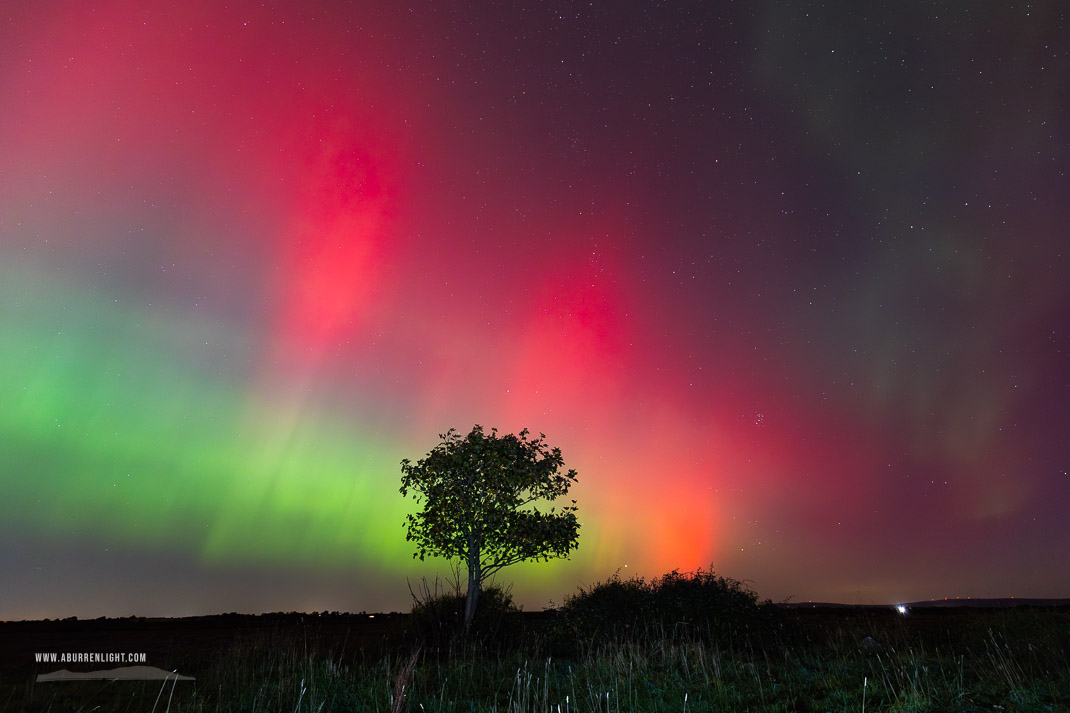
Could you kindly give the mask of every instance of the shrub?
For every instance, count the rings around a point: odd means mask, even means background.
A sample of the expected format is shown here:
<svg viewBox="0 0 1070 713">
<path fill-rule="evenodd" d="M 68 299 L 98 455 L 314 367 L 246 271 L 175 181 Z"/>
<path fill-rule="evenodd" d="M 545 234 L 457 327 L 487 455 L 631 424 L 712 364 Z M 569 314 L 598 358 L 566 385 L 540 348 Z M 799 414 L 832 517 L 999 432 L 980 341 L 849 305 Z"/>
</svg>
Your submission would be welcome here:
<svg viewBox="0 0 1070 713">
<path fill-rule="evenodd" d="M 443 653 L 450 653 L 464 642 L 464 618 L 466 595 L 457 587 L 444 591 L 437 579 L 432 588 L 425 580 L 417 593 L 410 588 L 414 601 L 410 616 L 408 635 L 410 639 L 421 642 L 427 650 Z M 467 643 L 496 647 L 515 640 L 510 634 L 516 628 L 515 615 L 521 611 L 513 601 L 510 589 L 496 584 L 491 584 L 484 587 L 480 593 L 479 602 Z"/>
<path fill-rule="evenodd" d="M 570 625 L 589 637 L 609 635 L 640 625 L 649 612 L 653 603 L 653 596 L 650 585 L 641 577 L 636 576 L 626 580 L 620 578 L 619 571 L 603 582 L 598 582 L 586 588 L 581 587 L 575 595 L 566 595 L 561 612 Z"/>
<path fill-rule="evenodd" d="M 740 581 L 716 575 L 712 570 L 699 570 L 693 573 L 680 573 L 677 569 L 654 580 L 650 585 L 654 595 L 654 606 L 664 624 L 672 624 L 674 628 L 680 624 L 718 629 L 726 625 L 731 626 L 755 613 L 759 604 L 757 595 Z"/>
<path fill-rule="evenodd" d="M 741 581 L 716 575 L 712 569 L 683 573 L 675 570 L 649 581 L 637 576 L 623 580 L 617 572 L 607 580 L 579 590 L 577 594 L 567 596 L 559 614 L 554 640 L 558 649 L 568 640 L 573 645 L 594 643 L 601 640 L 635 639 L 645 636 L 676 638 L 696 638 L 720 640 L 749 632 L 772 615 L 772 604 L 759 602 L 757 595 Z"/>
</svg>

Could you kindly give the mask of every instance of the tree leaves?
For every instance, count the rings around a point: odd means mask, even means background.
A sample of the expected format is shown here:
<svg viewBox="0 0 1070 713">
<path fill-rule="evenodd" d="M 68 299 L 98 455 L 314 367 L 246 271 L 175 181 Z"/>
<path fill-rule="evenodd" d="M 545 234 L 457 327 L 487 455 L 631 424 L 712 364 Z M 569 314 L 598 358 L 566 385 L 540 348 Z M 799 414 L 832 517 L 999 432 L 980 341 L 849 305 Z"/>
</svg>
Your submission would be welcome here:
<svg viewBox="0 0 1070 713">
<path fill-rule="evenodd" d="M 440 442 L 426 456 L 415 463 L 407 459 L 401 461 L 402 475 L 400 493 L 424 505 L 420 512 L 408 515 L 406 539 L 416 546 L 414 557 L 437 556 L 460 559 L 477 572 L 480 583 L 504 566 L 525 561 L 541 561 L 568 556 L 579 544 L 576 500 L 565 506 L 538 507 L 565 495 L 578 478 L 575 470 L 566 470 L 560 449 L 547 446 L 544 433 L 533 439 L 529 431 L 499 436 L 495 428 L 488 435 L 479 424 L 463 437 L 454 428 L 439 436 Z"/>
</svg>

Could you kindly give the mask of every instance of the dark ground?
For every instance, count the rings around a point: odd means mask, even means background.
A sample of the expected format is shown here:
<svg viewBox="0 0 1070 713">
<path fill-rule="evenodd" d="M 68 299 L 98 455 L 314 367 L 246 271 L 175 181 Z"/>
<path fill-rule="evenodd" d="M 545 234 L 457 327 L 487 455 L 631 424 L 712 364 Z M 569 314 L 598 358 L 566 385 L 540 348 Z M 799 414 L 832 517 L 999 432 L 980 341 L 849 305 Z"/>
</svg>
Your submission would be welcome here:
<svg viewBox="0 0 1070 713">
<path fill-rule="evenodd" d="M 141 618 L 0 622 L 0 682 L 8 684 L 29 682 L 39 674 L 66 668 L 72 671 L 88 671 L 120 667 L 123 663 L 36 663 L 35 653 L 145 653 L 147 665 L 195 677 L 230 651 L 241 652 L 268 646 L 283 646 L 349 660 L 371 660 L 395 654 L 412 644 L 408 614 L 279 613 L 259 615 L 228 614 L 185 618 Z M 908 615 L 902 617 L 889 607 L 794 604 L 783 609 L 796 631 L 826 632 L 838 626 L 864 632 L 870 624 L 875 634 L 891 625 L 901 628 L 936 647 L 973 629 L 982 634 L 999 611 L 1007 611 L 1006 602 L 994 599 L 990 608 L 975 600 L 956 607 L 944 601 L 912 606 Z M 552 612 L 525 612 L 518 614 L 523 632 L 539 631 Z M 1070 606 L 1058 606 L 1019 606 L 1015 609 L 1070 614 Z M 1067 621 L 1067 616 L 1055 616 L 1054 621 Z"/>
<path fill-rule="evenodd" d="M 66 668 L 72 671 L 88 671 L 120 667 L 122 663 L 76 664 L 55 663 L 41 664 L 35 662 L 35 653 L 146 653 L 145 665 L 195 676 L 207 662 L 215 660 L 214 654 L 282 641 L 308 645 L 308 649 L 352 656 L 376 655 L 401 636 L 406 614 L 292 614 L 247 615 L 231 614 L 184 618 L 142 618 L 0 622 L 0 680 L 9 683 L 32 679 L 38 674 Z"/>
<path fill-rule="evenodd" d="M 344 684 L 317 688 L 320 701 L 350 695 L 350 686 L 364 686 L 363 694 L 378 702 L 368 710 L 382 709 L 398 670 L 420 638 L 412 616 L 390 613 L 371 616 L 316 612 L 263 615 L 225 615 L 179 619 L 118 619 L 0 622 L 0 712 L 169 710 L 172 694 L 177 710 L 200 710 L 207 699 L 210 710 L 290 710 L 298 702 L 313 668 L 302 663 L 315 659 L 331 669 L 359 671 Z M 727 645 L 748 660 L 762 662 L 786 682 L 796 678 L 796 690 L 824 697 L 822 685 L 836 692 L 865 672 L 885 671 L 886 702 L 907 710 L 944 710 L 938 707 L 903 708 L 913 692 L 917 675 L 933 679 L 924 690 L 935 699 L 949 684 L 933 666 L 961 667 L 964 653 L 974 668 L 948 695 L 968 695 L 972 701 L 995 701 L 1007 711 L 1070 711 L 1067 656 L 1070 651 L 1070 606 L 980 606 L 973 600 L 968 606 L 914 605 L 904 617 L 891 607 L 801 605 L 777 607 L 765 624 Z M 606 656 L 571 660 L 568 653 L 551 651 L 554 630 L 561 622 L 552 611 L 509 614 L 476 665 L 488 668 L 495 687 L 508 686 L 511 672 L 495 668 L 507 651 L 531 652 L 533 641 L 541 641 L 540 655 L 568 659 L 560 666 L 603 666 Z M 61 670 L 88 671 L 123 667 L 121 663 L 36 663 L 34 653 L 145 653 L 145 665 L 197 678 L 194 683 L 124 682 L 34 682 L 37 674 Z M 471 665 L 471 656 L 447 662 L 448 676 L 481 680 L 463 667 Z M 435 646 L 425 637 L 422 661 L 432 677 Z M 669 640 L 657 629 L 644 635 L 652 651 Z M 334 702 L 325 710 L 363 710 L 368 707 Z M 874 668 L 857 657 L 882 656 L 881 667 Z M 734 666 L 732 654 L 722 657 L 726 672 Z M 985 702 L 961 710 L 992 710 Z M 743 689 L 747 678 L 728 679 Z M 790 710 L 810 710 L 797 701 Z M 656 678 L 657 666 L 643 672 Z M 189 703 L 196 691 L 200 704 Z"/>
</svg>

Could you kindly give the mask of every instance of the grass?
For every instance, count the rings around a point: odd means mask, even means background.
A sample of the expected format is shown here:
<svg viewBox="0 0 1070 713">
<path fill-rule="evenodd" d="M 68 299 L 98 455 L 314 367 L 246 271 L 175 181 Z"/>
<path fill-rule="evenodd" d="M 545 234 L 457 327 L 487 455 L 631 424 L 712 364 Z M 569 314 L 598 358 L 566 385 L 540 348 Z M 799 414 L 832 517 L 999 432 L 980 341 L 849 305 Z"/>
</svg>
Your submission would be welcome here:
<svg viewBox="0 0 1070 713">
<path fill-rule="evenodd" d="M 195 684 L 117 683 L 16 685 L 0 691 L 0 710 L 233 712 L 420 711 L 432 712 L 670 711 L 1070 711 L 1070 612 L 1064 609 L 928 610 L 900 616 L 889 610 L 775 610 L 734 628 L 724 621 L 704 627 L 692 621 L 681 627 L 655 616 L 589 637 L 562 611 L 552 615 L 502 614 L 516 620 L 485 635 L 437 649 L 420 640 L 421 625 L 399 616 L 397 631 L 359 647 L 320 637 L 316 623 L 248 632 L 230 645 L 206 655 L 191 656 L 184 671 L 198 676 Z"/>
</svg>

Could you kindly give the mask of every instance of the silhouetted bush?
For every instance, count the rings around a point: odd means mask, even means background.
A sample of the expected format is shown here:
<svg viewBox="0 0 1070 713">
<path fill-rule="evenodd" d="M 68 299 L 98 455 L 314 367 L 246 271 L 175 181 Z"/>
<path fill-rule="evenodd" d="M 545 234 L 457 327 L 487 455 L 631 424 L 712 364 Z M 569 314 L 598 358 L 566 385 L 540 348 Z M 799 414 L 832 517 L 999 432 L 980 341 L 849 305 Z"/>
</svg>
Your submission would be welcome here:
<svg viewBox="0 0 1070 713">
<path fill-rule="evenodd" d="M 603 582 L 598 582 L 586 588 L 582 587 L 576 595 L 566 595 L 561 611 L 566 622 L 572 627 L 589 636 L 614 633 L 640 625 L 654 605 L 652 587 L 641 577 L 637 576 L 626 580 L 620 578 L 619 571 Z"/>
<path fill-rule="evenodd" d="M 463 643 L 488 647 L 501 648 L 515 641 L 515 633 L 519 626 L 515 615 L 520 614 L 520 608 L 514 604 L 510 590 L 496 584 L 485 585 L 481 592 L 475 617 L 467 639 L 463 635 L 463 629 L 466 595 L 456 587 L 445 591 L 437 580 L 432 587 L 423 582 L 419 592 L 412 592 L 414 602 L 410 617 L 409 636 L 413 641 L 422 643 L 427 651 L 449 654 Z"/>
<path fill-rule="evenodd" d="M 675 570 L 651 582 L 655 608 L 664 624 L 717 627 L 745 623 L 758 612 L 759 602 L 756 594 L 740 581 L 716 575 L 712 570 L 699 570 L 693 573 L 681 573 Z"/>
<path fill-rule="evenodd" d="M 595 584 L 567 597 L 558 615 L 556 627 L 550 638 L 554 648 L 562 654 L 563 645 L 593 644 L 598 642 L 651 637 L 676 639 L 697 638 L 722 642 L 757 632 L 760 626 L 770 622 L 773 616 L 772 604 L 759 602 L 757 595 L 741 581 L 716 575 L 712 570 L 700 570 L 683 574 L 676 570 L 649 581 L 641 577 L 622 579 L 618 572 L 605 581 Z"/>
</svg>

